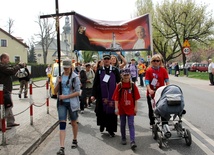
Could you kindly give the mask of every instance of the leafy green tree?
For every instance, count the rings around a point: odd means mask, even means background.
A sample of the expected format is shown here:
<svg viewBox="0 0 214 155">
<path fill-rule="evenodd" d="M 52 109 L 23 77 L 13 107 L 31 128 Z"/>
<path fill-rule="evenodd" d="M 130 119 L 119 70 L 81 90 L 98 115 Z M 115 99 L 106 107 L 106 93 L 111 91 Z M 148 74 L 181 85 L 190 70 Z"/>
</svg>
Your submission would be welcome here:
<svg viewBox="0 0 214 155">
<path fill-rule="evenodd" d="M 183 42 L 187 39 L 189 40 L 191 47 L 192 52 L 199 46 L 204 45 L 202 44 L 208 45 L 213 39 L 213 31 L 214 21 L 212 18 L 212 12 L 207 12 L 207 5 L 204 4 L 198 5 L 192 0 L 184 1 L 186 0 L 164 0 L 161 4 L 157 4 L 155 8 L 149 9 L 148 14 L 153 10 L 152 14 L 152 18 L 153 38 L 154 52 L 161 53 L 165 61 L 168 61 L 182 55 L 184 65 L 186 61 L 186 57 L 182 51 Z M 147 5 L 141 5 L 143 4 L 142 0 L 137 0 L 136 4 L 138 5 L 137 8 L 138 12 L 144 14 L 147 9 Z"/>
<path fill-rule="evenodd" d="M 136 13 L 135 14 L 136 16 L 140 16 L 146 14 L 148 14 L 149 13 L 152 17 L 154 13 L 153 8 L 153 4 L 152 0 L 136 0 L 135 4 L 137 9 Z"/>
<path fill-rule="evenodd" d="M 186 57 L 185 55 L 182 51 L 183 42 L 187 39 L 190 43 L 193 42 L 205 44 L 209 44 L 209 43 L 212 39 L 213 31 L 212 29 L 214 25 L 214 21 L 212 18 L 212 13 L 210 12 L 206 12 L 207 8 L 208 7 L 204 4 L 198 5 L 192 0 L 185 1 L 177 0 L 169 1 L 171 0 L 166 0 L 160 5 L 158 4 L 156 8 L 156 14 L 157 14 L 156 18 L 158 25 L 153 25 L 157 31 L 165 37 L 163 38 L 169 39 L 174 42 L 179 46 L 173 52 L 180 50 L 180 54 L 176 55 L 178 56 L 182 55 L 183 59 L 183 63 L 184 65 L 186 61 Z M 197 47 L 192 46 L 192 50 Z M 165 27 L 165 29 L 162 28 Z"/>
<path fill-rule="evenodd" d="M 82 57 L 85 63 L 88 63 L 94 61 L 94 60 L 92 56 L 95 54 L 97 54 L 97 52 L 93 51 L 82 51 Z"/>
</svg>

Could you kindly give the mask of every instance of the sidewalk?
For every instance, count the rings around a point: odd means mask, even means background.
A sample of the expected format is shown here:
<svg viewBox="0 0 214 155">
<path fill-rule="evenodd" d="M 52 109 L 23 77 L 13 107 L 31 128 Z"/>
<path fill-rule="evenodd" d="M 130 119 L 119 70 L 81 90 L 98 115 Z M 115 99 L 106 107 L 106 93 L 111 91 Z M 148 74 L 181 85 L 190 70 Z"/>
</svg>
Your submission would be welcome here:
<svg viewBox="0 0 214 155">
<path fill-rule="evenodd" d="M 0 151 L 0 155 L 23 155 L 28 154 L 38 146 L 53 130 L 58 124 L 58 118 L 56 108 L 56 99 L 49 99 L 49 114 L 47 114 L 46 97 L 47 92 L 46 91 L 46 86 L 43 86 L 44 85 L 46 81 L 40 81 L 34 83 L 38 86 L 42 86 L 42 87 L 37 87 L 33 85 L 33 91 L 32 96 L 35 106 L 33 106 L 33 122 L 32 120 L 33 125 L 31 125 L 30 108 L 29 109 L 30 104 L 29 93 L 27 99 L 25 98 L 19 99 L 17 94 L 19 86 L 14 86 L 14 88 L 12 96 L 14 104 L 13 111 L 14 116 L 15 114 L 16 123 L 20 123 L 20 126 L 14 127 L 12 129 L 5 132 L 6 142 L 7 146 L 2 146 L 2 132 L 0 132 L 0 144 L 1 142 Z"/>
</svg>

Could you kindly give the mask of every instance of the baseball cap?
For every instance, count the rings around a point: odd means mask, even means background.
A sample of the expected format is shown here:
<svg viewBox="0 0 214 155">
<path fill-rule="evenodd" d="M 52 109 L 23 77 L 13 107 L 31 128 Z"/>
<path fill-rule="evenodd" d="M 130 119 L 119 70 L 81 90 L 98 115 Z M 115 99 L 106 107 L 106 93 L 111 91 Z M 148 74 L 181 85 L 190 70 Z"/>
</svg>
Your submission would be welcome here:
<svg viewBox="0 0 214 155">
<path fill-rule="evenodd" d="M 70 59 L 66 60 L 64 60 L 62 64 L 62 67 L 65 68 L 71 68 L 71 63 L 72 63 Z"/>
<path fill-rule="evenodd" d="M 108 59 L 112 58 L 111 57 L 110 54 L 103 54 L 103 59 L 107 58 Z"/>
<path fill-rule="evenodd" d="M 90 63 L 86 63 L 85 66 L 86 67 L 91 66 L 91 64 Z"/>
<path fill-rule="evenodd" d="M 128 68 L 124 68 L 126 69 L 122 69 L 121 72 L 122 75 L 126 75 L 131 73 L 130 69 Z"/>
</svg>

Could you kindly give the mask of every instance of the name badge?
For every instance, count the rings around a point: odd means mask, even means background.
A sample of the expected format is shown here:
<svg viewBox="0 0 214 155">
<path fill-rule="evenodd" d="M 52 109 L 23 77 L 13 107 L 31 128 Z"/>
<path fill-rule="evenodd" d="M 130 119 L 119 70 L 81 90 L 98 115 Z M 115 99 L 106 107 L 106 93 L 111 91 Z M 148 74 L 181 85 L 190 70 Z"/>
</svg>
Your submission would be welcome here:
<svg viewBox="0 0 214 155">
<path fill-rule="evenodd" d="M 105 75 L 103 79 L 103 81 L 107 83 L 109 81 L 110 77 L 110 75 L 106 74 Z"/>
<path fill-rule="evenodd" d="M 151 85 L 156 86 L 156 85 L 158 81 L 156 78 L 153 78 L 152 83 L 151 81 Z"/>
</svg>

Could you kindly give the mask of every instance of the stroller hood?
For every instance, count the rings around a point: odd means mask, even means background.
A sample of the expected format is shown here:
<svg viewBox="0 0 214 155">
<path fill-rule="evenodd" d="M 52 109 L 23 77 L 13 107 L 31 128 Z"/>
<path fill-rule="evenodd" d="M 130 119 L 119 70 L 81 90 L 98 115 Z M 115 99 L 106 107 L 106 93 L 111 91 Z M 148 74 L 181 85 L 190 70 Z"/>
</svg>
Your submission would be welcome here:
<svg viewBox="0 0 214 155">
<path fill-rule="evenodd" d="M 162 87 L 158 88 L 157 93 L 157 97 L 155 97 L 156 103 L 155 114 L 159 115 L 163 117 L 168 120 L 170 119 L 170 114 L 174 114 L 181 115 L 184 107 L 184 102 L 183 93 L 181 89 L 181 88 L 176 85 L 169 85 Z"/>
</svg>

